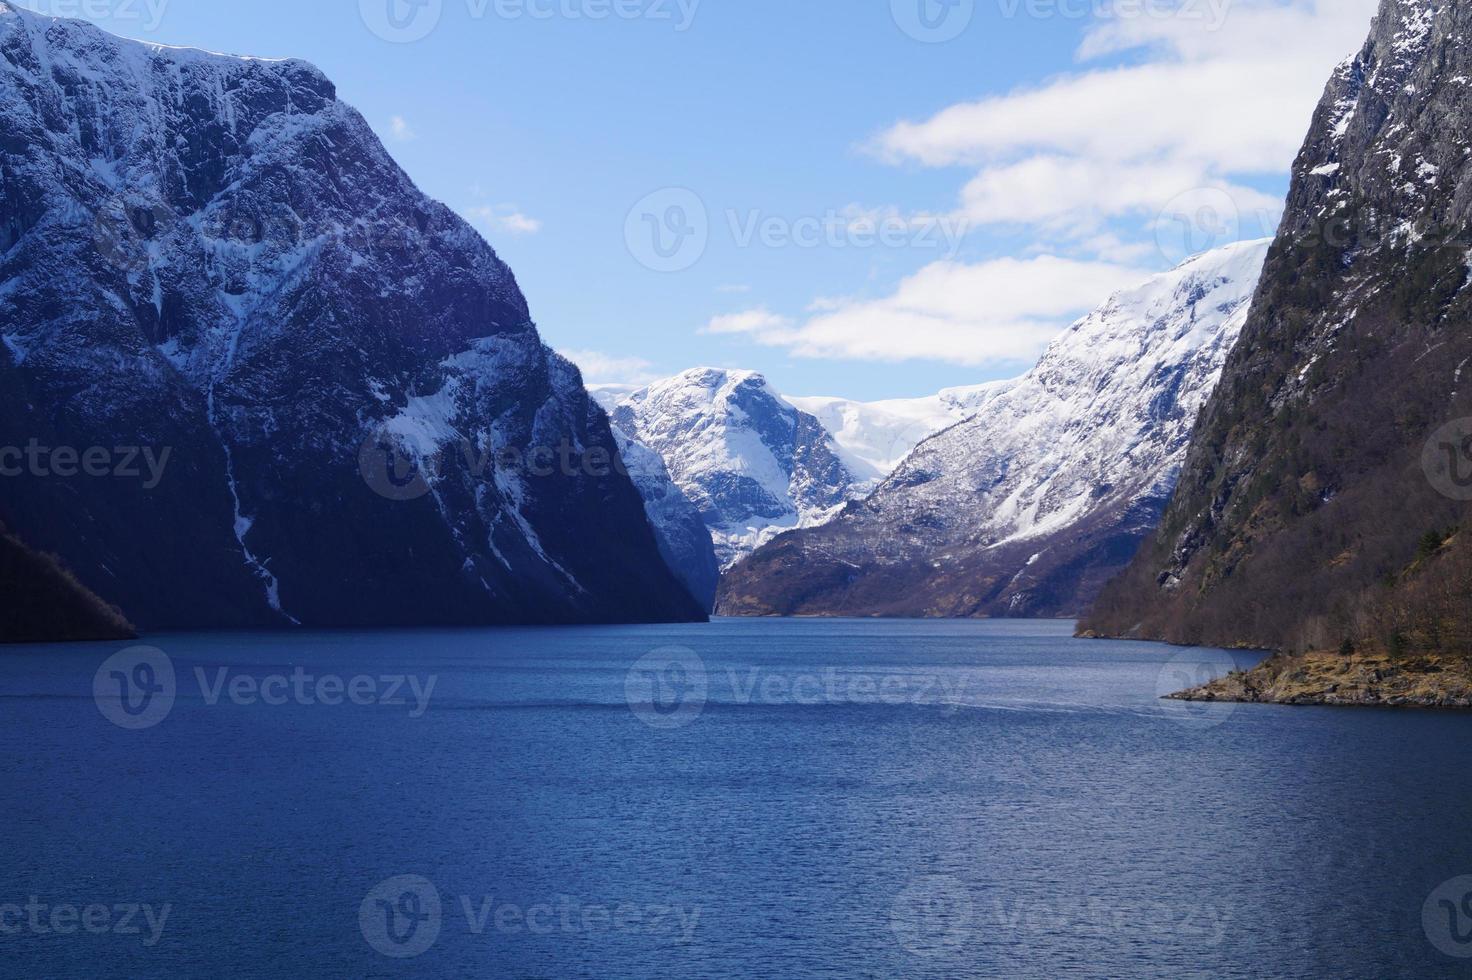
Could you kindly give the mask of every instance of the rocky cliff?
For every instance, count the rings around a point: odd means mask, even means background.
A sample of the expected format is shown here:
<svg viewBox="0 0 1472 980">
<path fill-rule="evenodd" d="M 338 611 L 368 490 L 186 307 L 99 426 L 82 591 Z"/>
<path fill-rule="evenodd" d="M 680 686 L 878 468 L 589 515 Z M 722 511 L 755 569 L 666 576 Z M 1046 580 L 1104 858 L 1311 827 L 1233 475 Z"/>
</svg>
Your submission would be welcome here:
<svg viewBox="0 0 1472 980">
<path fill-rule="evenodd" d="M 421 194 L 328 79 L 308 64 L 222 56 L 121 40 L 80 22 L 46 18 L 0 2 L 0 447 L 35 448 L 18 475 L 0 484 L 6 516 L 38 550 L 60 554 L 82 582 L 146 629 L 272 625 L 383 625 L 582 622 L 700 618 L 701 608 L 666 568 L 603 413 L 589 401 L 576 369 L 543 347 L 511 271 L 460 217 Z M 75 457 L 91 453 L 92 468 L 79 471 Z"/>
<path fill-rule="evenodd" d="M 1435 649 L 1465 645 L 1472 612 L 1467 583 L 1449 571 L 1418 568 L 1418 552 L 1433 554 L 1467 519 L 1472 483 L 1472 288 L 1472 44 L 1472 6 L 1447 0 L 1384 0 L 1366 46 L 1335 71 L 1294 168 L 1287 209 L 1240 341 L 1193 435 L 1184 475 L 1159 531 L 1124 576 L 1107 590 L 1083 628 L 1100 634 L 1298 650 Z"/>
</svg>

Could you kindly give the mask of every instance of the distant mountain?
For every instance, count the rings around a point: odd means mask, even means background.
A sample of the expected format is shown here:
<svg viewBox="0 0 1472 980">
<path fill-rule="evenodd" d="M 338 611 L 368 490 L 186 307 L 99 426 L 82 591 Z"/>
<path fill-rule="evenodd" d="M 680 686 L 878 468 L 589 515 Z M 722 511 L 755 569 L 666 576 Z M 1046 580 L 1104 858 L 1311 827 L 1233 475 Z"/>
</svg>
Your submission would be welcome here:
<svg viewBox="0 0 1472 980">
<path fill-rule="evenodd" d="M 779 532 L 822 522 L 855 493 L 859 481 L 844 464 L 838 446 L 816 418 L 785 401 L 758 373 L 701 368 L 692 370 L 630 393 L 608 390 L 600 393 L 614 425 L 630 439 L 660 455 L 672 479 L 697 510 L 711 533 L 721 566 L 725 568 Z"/>
<path fill-rule="evenodd" d="M 118 640 L 133 638 L 133 630 L 121 614 L 84 588 L 52 557 L 39 555 L 0 525 L 0 593 L 5 597 L 0 603 L 0 644 Z"/>
<path fill-rule="evenodd" d="M 81 582 L 146 629 L 300 624 L 316 626 L 664 621 L 702 618 L 702 609 L 666 567 L 633 483 L 618 471 L 615 439 L 575 368 L 543 346 L 512 272 L 463 220 L 419 191 L 325 76 L 306 63 L 230 57 L 121 40 L 82 22 L 52 19 L 0 4 L 0 447 L 127 450 L 169 454 L 157 481 L 31 470 L 0 485 L 6 518 L 32 547 L 60 555 Z"/>
<path fill-rule="evenodd" d="M 607 384 L 590 386 L 593 396 L 609 412 L 627 459 L 638 459 L 641 449 L 665 465 L 630 465 L 630 473 L 645 498 L 650 519 L 675 570 L 698 597 L 714 599 L 719 567 L 728 567 L 778 533 L 827 521 L 845 501 L 864 497 L 922 440 L 968 417 L 1009 382 L 946 390 L 931 397 L 870 402 L 838 398 L 784 396 L 757 373 L 699 368 L 648 386 Z M 716 576 L 688 532 L 692 511 L 706 526 L 717 547 Z"/>
<path fill-rule="evenodd" d="M 873 494 L 824 525 L 781 536 L 730 571 L 723 580 L 716 610 L 724 615 L 1047 616 L 1080 613 L 1153 529 L 1176 480 L 1192 424 L 1241 328 L 1268 244 L 1242 243 L 1196 258 L 1138 288 L 1122 292 L 1059 338 L 1032 371 L 1017 381 L 989 387 L 972 396 L 973 417 L 924 442 Z"/>
<path fill-rule="evenodd" d="M 948 389 L 930 397 L 869 402 L 829 397 L 784 397 L 787 402 L 816 418 L 834 439 L 840 456 L 865 490 L 871 490 L 892 473 L 919 444 L 935 434 L 980 412 L 991 399 L 1016 383 L 1010 380 L 970 387 Z"/>
<path fill-rule="evenodd" d="M 1179 488 L 1160 529 L 1123 578 L 1106 592 L 1084 627 L 1097 633 L 1297 650 L 1385 651 L 1397 657 L 1428 651 L 1472 652 L 1472 550 L 1467 533 L 1472 492 L 1472 84 L 1472 4 L 1447 0 L 1383 0 L 1366 47 L 1334 71 L 1296 164 L 1285 215 L 1241 340 L 1226 366 L 1223 382 L 1200 418 Z M 1260 677 L 1253 684 L 1264 691 L 1286 686 Z"/>
</svg>

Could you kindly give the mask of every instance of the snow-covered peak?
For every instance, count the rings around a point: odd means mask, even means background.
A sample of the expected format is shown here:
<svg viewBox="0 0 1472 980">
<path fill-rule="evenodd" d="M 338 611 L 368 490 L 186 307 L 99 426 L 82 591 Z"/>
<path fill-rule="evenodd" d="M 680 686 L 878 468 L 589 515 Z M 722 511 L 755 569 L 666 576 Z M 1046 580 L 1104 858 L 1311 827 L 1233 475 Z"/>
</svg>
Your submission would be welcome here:
<svg viewBox="0 0 1472 980">
<path fill-rule="evenodd" d="M 1235 243 L 1192 258 L 1169 271 L 1153 277 L 1139 286 L 1120 291 L 1054 341 L 1033 373 L 1052 379 L 1066 375 L 1071 382 L 1094 378 L 1147 351 L 1155 363 L 1179 360 L 1220 328 L 1220 319 L 1210 312 L 1235 309 L 1252 297 L 1271 239 Z"/>
<path fill-rule="evenodd" d="M 985 486 L 988 500 L 971 524 L 994 544 L 1052 533 L 1078 520 L 1107 495 L 1128 488 L 1131 492 L 1168 493 L 1195 417 L 1216 382 L 1246 317 L 1271 240 L 1237 243 L 1190 260 L 1131 289 L 1122 290 L 1055 340 L 1033 371 L 990 398 L 984 412 L 922 445 L 878 492 L 909 496 L 913 488 L 935 483 L 921 498 L 945 487 L 945 495 L 972 495 Z"/>
<path fill-rule="evenodd" d="M 846 509 L 828 524 L 774 541 L 729 574 L 718 609 L 729 614 L 764 613 L 956 616 L 1076 613 L 1151 529 L 1177 479 L 1192 427 L 1246 321 L 1269 242 L 1239 243 L 1196 258 L 1120 293 L 1058 337 L 1034 369 L 1018 380 L 977 389 L 964 398 L 971 416 L 925 441 L 863 502 Z"/>
<path fill-rule="evenodd" d="M 857 493 L 857 480 L 844 464 L 837 446 L 819 421 L 782 398 L 760 373 L 699 367 L 628 393 L 604 387 L 597 392 L 614 423 L 628 438 L 662 456 L 672 480 L 694 504 L 710 529 L 723 565 L 729 565 L 779 532 L 820 522 Z"/>
<path fill-rule="evenodd" d="M 844 461 L 857 478 L 872 487 L 891 473 L 919 444 L 937 433 L 982 411 L 991 399 L 1015 384 L 1015 379 L 974 386 L 948 389 L 927 397 L 866 402 L 837 397 L 786 397 L 788 402 L 817 418 L 832 436 Z"/>
<path fill-rule="evenodd" d="M 33 34 L 33 40 L 44 38 L 46 45 L 56 51 L 75 50 L 82 45 L 92 43 L 114 43 L 121 54 L 151 53 L 180 62 L 188 61 L 229 63 L 292 64 L 319 73 L 316 67 L 298 59 L 278 59 L 214 52 L 198 48 L 173 46 L 122 37 L 111 33 L 85 20 L 47 14 L 0 0 L 0 39 L 15 30 L 25 30 Z"/>
</svg>

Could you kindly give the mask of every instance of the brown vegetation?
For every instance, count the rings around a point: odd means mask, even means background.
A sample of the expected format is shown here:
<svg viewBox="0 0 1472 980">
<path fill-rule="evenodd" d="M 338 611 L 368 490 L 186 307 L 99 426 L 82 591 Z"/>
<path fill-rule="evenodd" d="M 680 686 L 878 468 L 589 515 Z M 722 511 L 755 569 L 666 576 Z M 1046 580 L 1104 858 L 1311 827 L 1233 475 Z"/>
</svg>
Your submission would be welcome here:
<svg viewBox="0 0 1472 980">
<path fill-rule="evenodd" d="M 0 643 L 63 642 L 126 639 L 136 634 L 119 611 L 105 603 L 80 584 L 54 557 L 33 552 L 0 524 Z"/>
</svg>

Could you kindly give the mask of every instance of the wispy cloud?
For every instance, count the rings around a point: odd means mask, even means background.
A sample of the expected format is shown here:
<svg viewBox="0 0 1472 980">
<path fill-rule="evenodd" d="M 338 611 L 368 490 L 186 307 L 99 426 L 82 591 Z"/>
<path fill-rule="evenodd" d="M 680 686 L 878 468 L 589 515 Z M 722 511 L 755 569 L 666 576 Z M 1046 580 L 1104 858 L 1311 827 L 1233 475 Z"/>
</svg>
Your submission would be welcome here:
<svg viewBox="0 0 1472 980">
<path fill-rule="evenodd" d="M 927 119 L 897 123 L 872 141 L 870 151 L 895 165 L 968 169 L 949 218 L 964 230 L 999 224 L 1027 235 L 1016 256 L 975 263 L 942 260 L 923 267 L 881 298 L 821 297 L 799 318 L 758 306 L 711 320 L 702 331 L 787 349 L 799 357 L 892 361 L 923 359 L 979 366 L 1030 362 L 1073 319 L 1172 260 L 1235 239 L 1272 233 L 1282 201 L 1257 189 L 1261 180 L 1287 174 L 1333 66 L 1358 49 L 1379 0 L 1235 0 L 1224 20 L 1209 25 L 1198 17 L 1117 17 L 1096 23 L 1077 50 L 1078 69 L 1040 85 L 950 106 Z M 1209 227 L 1164 234 L 1183 218 Z"/>
<path fill-rule="evenodd" d="M 1360 46 L 1378 0 L 1237 0 L 1217 30 L 1192 17 L 1114 17 L 1089 31 L 1076 55 L 1084 65 L 1112 55 L 1127 55 L 1132 63 L 1077 71 L 1039 86 L 948 107 L 926 120 L 901 122 L 880 135 L 870 148 L 884 159 L 932 167 L 969 166 L 976 171 L 961 193 L 957 211 L 976 224 L 1025 224 L 1058 238 L 1091 238 L 1111 219 L 1134 218 L 1148 224 L 1180 195 L 1206 188 L 1225 192 L 1240 211 L 1259 214 L 1259 223 L 1272 223 L 1282 202 L 1251 188 L 1251 178 L 1285 173 L 1295 156 L 1331 69 Z"/>
<path fill-rule="evenodd" d="M 1112 292 L 1146 278 L 1148 272 L 1133 266 L 1041 256 L 1025 260 L 1009 258 L 972 264 L 944 261 L 931 264 L 903 281 L 892 294 L 878 299 L 826 298 L 814 304 L 801 322 L 761 307 L 713 318 L 702 330 L 708 334 L 747 337 L 761 345 L 786 348 L 799 357 L 884 361 L 931 360 L 979 367 L 1027 364 L 1036 359 L 1068 320 L 1090 310 Z"/>
<path fill-rule="evenodd" d="M 472 221 L 480 223 L 489 230 L 514 235 L 528 235 L 538 233 L 543 227 L 541 220 L 525 215 L 513 205 L 504 204 L 492 206 L 479 206 L 468 209 L 465 213 Z"/>
<path fill-rule="evenodd" d="M 395 115 L 390 122 L 390 132 L 393 139 L 399 142 L 408 142 L 417 138 L 417 134 L 407 120 L 402 116 Z"/>
<path fill-rule="evenodd" d="M 641 358 L 612 355 L 599 351 L 580 349 L 559 350 L 561 355 L 576 364 L 583 372 L 585 384 L 617 384 L 644 385 L 658 378 L 652 371 L 653 364 Z"/>
</svg>

